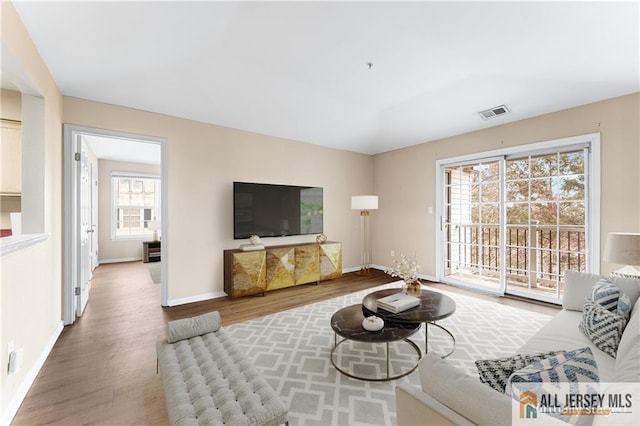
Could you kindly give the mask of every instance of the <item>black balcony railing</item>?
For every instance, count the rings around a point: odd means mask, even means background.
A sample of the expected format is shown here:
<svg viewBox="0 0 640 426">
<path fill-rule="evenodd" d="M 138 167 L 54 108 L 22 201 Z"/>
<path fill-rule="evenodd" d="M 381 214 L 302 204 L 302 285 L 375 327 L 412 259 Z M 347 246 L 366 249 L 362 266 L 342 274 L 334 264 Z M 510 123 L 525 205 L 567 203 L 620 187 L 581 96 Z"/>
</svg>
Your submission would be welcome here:
<svg viewBox="0 0 640 426">
<path fill-rule="evenodd" d="M 561 287 L 563 272 L 569 270 L 586 271 L 586 261 L 585 227 L 581 226 L 555 226 L 533 224 L 529 225 L 507 225 L 505 240 L 505 267 L 508 284 L 523 287 L 545 289 L 553 291 Z M 500 226 L 483 224 L 449 224 L 448 229 L 448 238 L 447 251 L 448 267 L 451 273 L 461 270 L 480 275 L 498 278 L 501 267 L 500 250 Z"/>
</svg>

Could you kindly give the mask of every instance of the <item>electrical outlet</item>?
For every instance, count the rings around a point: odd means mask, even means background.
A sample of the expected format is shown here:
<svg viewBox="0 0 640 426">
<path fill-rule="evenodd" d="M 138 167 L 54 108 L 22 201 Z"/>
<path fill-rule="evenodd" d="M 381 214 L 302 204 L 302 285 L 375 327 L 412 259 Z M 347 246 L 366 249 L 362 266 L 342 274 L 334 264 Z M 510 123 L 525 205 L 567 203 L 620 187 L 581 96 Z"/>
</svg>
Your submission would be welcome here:
<svg viewBox="0 0 640 426">
<path fill-rule="evenodd" d="M 21 370 L 23 363 L 23 349 L 19 348 L 11 353 L 9 358 L 8 373 L 17 373 Z"/>
<path fill-rule="evenodd" d="M 393 250 L 390 251 L 390 256 L 393 257 L 395 256 L 395 251 Z"/>
<path fill-rule="evenodd" d="M 433 214 L 433 208 L 434 207 L 430 206 L 428 208 L 428 214 Z"/>
</svg>

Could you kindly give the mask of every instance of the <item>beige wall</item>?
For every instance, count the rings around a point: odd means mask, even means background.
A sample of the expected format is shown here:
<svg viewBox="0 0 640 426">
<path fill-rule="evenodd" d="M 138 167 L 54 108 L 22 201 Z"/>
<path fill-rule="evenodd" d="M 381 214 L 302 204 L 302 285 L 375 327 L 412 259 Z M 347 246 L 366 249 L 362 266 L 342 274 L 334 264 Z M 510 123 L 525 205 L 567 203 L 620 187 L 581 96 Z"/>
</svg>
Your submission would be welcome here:
<svg viewBox="0 0 640 426">
<path fill-rule="evenodd" d="M 3 1 L 0 5 L 3 55 L 11 55 L 15 61 L 11 74 L 5 74 L 5 63 L 3 63 L 3 78 L 16 78 L 22 93 L 42 97 L 44 101 L 44 141 L 45 147 L 44 164 L 36 166 L 44 170 L 43 180 L 39 183 L 43 187 L 44 207 L 44 231 L 50 234 L 46 241 L 1 258 L 0 313 L 0 372 L 0 408 L 2 415 L 0 423 L 4 423 L 8 412 L 18 408 L 14 405 L 20 402 L 20 392 L 26 392 L 30 376 L 47 354 L 48 349 L 61 329 L 61 293 L 62 237 L 61 232 L 62 210 L 62 178 L 62 139 L 61 135 L 62 117 L 62 97 L 31 39 L 19 18 L 11 2 Z M 7 375 L 7 345 L 8 341 L 14 341 L 15 347 L 24 349 L 24 362 L 22 370 L 15 374 Z"/>
<path fill-rule="evenodd" d="M 640 170 L 638 166 L 640 153 L 640 93 L 629 95 L 487 129 L 440 140 L 374 156 L 374 188 L 380 199 L 380 209 L 373 214 L 373 261 L 379 265 L 391 265 L 390 251 L 417 256 L 424 274 L 434 276 L 436 272 L 435 254 L 436 222 L 435 214 L 428 214 L 429 205 L 436 211 L 435 165 L 437 160 L 486 151 L 578 135 L 600 132 L 601 138 L 601 242 L 609 231 L 640 232 Z M 603 263 L 601 267 L 606 272 L 614 266 Z"/>
<path fill-rule="evenodd" d="M 0 118 L 11 120 L 21 121 L 22 114 L 21 109 L 21 93 L 14 90 L 0 89 Z"/>
<path fill-rule="evenodd" d="M 168 214 L 163 218 L 169 230 L 161 239 L 165 245 L 168 271 L 168 300 L 181 301 L 221 294 L 223 287 L 223 249 L 237 248 L 244 241 L 233 241 L 232 202 L 232 181 L 241 181 L 318 186 L 324 187 L 324 232 L 329 239 L 343 242 L 344 267 L 359 266 L 359 213 L 350 210 L 350 197 L 354 194 L 370 193 L 373 189 L 373 160 L 371 156 L 334 149 L 152 113 L 73 98 L 64 97 L 64 123 L 162 138 L 166 138 L 166 156 L 163 160 L 167 168 Z M 303 241 L 314 241 L 314 236 L 264 238 L 264 244 L 280 244 Z"/>
<path fill-rule="evenodd" d="M 142 240 L 112 240 L 111 235 L 111 174 L 113 171 L 126 172 L 134 172 L 160 175 L 160 166 L 147 164 L 115 161 L 103 160 L 98 160 L 99 177 L 98 210 L 98 233 L 99 263 L 118 261 L 137 260 L 142 260 Z"/>
</svg>

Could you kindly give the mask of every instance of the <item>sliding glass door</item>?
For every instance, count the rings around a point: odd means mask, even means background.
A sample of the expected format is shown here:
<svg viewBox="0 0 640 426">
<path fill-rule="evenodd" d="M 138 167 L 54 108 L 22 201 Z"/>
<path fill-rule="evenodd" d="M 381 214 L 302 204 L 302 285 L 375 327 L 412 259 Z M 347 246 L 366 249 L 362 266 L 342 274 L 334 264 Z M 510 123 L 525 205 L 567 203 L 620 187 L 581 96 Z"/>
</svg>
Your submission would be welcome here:
<svg viewBox="0 0 640 426">
<path fill-rule="evenodd" d="M 567 269 L 586 271 L 586 241 L 587 206 L 586 167 L 589 152 L 584 149 L 574 150 L 506 159 L 506 228 L 507 232 L 506 255 L 507 292 L 536 298 L 558 300 L 562 294 L 562 273 Z"/>
<path fill-rule="evenodd" d="M 444 219 L 443 228 L 445 276 L 455 282 L 466 284 L 496 293 L 503 293 L 503 284 L 500 279 L 502 259 L 501 242 L 501 228 L 500 224 L 502 199 L 501 180 L 501 172 L 502 162 L 498 160 L 484 160 L 486 161 L 444 167 Z"/>
<path fill-rule="evenodd" d="M 441 217 L 439 277 L 442 281 L 497 294 L 508 293 L 557 303 L 562 297 L 564 271 L 569 269 L 581 271 L 589 271 L 589 249 L 592 239 L 590 227 L 589 144 L 581 144 L 565 147 L 548 148 L 544 151 L 511 153 L 499 157 L 440 163 L 441 206 L 439 210 Z"/>
</svg>

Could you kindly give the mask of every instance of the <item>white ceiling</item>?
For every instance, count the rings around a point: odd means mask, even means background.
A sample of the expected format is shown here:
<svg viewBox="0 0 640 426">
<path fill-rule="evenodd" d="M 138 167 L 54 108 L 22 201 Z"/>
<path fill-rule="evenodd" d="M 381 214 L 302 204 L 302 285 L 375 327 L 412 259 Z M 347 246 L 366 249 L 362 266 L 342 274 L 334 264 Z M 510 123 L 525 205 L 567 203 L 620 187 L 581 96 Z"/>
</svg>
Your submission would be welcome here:
<svg viewBox="0 0 640 426">
<path fill-rule="evenodd" d="M 134 141 L 126 139 L 83 134 L 81 139 L 92 149 L 97 158 L 105 160 L 119 161 L 141 163 L 157 165 L 161 165 L 161 147 L 158 143 Z"/>
<path fill-rule="evenodd" d="M 16 8 L 63 94 L 338 148 L 373 154 L 640 91 L 639 2 L 293 2 L 52 2 L 16 2 Z M 513 113 L 484 121 L 477 112 L 505 103 Z"/>
</svg>

